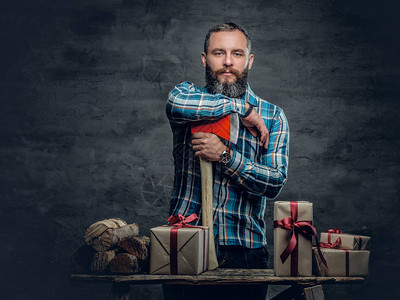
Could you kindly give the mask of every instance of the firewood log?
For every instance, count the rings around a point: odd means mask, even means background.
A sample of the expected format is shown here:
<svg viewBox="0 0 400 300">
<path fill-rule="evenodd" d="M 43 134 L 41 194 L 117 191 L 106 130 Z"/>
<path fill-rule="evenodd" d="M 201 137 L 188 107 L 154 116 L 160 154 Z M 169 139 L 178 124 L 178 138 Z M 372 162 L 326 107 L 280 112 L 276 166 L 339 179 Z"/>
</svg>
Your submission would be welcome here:
<svg viewBox="0 0 400 300">
<path fill-rule="evenodd" d="M 120 253 L 110 262 L 109 267 L 111 272 L 114 273 L 121 273 L 126 274 L 139 273 L 141 270 L 139 266 L 138 259 L 137 257 L 129 253 Z"/>
<path fill-rule="evenodd" d="M 92 247 L 87 245 L 82 245 L 72 256 L 72 265 L 74 272 L 79 273 L 87 273 L 90 271 L 90 267 L 95 251 Z"/>
<path fill-rule="evenodd" d="M 147 260 L 149 256 L 150 238 L 145 236 L 138 236 L 140 237 L 123 238 L 118 244 L 118 246 L 127 252 L 136 256 L 138 259 L 143 260 Z"/>
<path fill-rule="evenodd" d="M 108 229 L 113 228 L 119 228 L 128 224 L 123 220 L 118 218 L 114 218 L 112 219 L 107 219 L 100 221 L 97 222 L 93 224 L 88 227 L 85 233 L 85 240 L 86 244 L 90 245 L 93 240 L 97 238 L 102 234 Z"/>
<path fill-rule="evenodd" d="M 116 247 L 119 241 L 125 238 L 133 237 L 138 236 L 139 232 L 139 226 L 136 222 L 119 228 L 111 228 L 106 230 L 98 237 L 90 242 L 90 245 L 96 250 L 100 252 L 109 250 Z"/>
<path fill-rule="evenodd" d="M 91 266 L 90 265 L 90 270 L 94 273 L 104 273 L 108 271 L 111 260 L 115 258 L 118 250 L 114 249 L 112 250 L 102 252 L 98 252 L 94 254 Z"/>
</svg>

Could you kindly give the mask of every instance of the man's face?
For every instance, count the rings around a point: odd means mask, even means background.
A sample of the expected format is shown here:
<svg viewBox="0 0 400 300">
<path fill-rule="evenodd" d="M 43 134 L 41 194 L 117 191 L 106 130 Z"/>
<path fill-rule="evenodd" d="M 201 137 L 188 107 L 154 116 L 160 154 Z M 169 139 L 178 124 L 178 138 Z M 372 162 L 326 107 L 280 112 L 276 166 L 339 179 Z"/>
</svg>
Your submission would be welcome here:
<svg viewBox="0 0 400 300">
<path fill-rule="evenodd" d="M 253 54 L 250 55 L 247 46 L 245 34 L 238 30 L 226 31 L 215 32 L 210 36 L 209 45 L 207 53 L 202 52 L 202 59 L 203 65 L 206 69 L 206 75 L 207 87 L 211 93 L 221 93 L 231 97 L 239 97 L 245 92 L 247 81 L 247 74 L 252 65 L 254 58 Z"/>
</svg>

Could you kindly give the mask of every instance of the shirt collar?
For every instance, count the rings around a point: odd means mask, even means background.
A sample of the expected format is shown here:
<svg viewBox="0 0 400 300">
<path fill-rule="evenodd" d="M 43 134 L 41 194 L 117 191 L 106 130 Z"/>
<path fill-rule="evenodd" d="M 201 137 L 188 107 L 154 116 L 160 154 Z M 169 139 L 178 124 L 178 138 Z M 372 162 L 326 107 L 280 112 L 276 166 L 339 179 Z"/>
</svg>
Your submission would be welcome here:
<svg viewBox="0 0 400 300">
<path fill-rule="evenodd" d="M 241 97 L 244 101 L 248 102 L 253 106 L 257 106 L 258 108 L 258 104 L 257 97 L 251 89 L 249 83 L 247 83 L 246 91 L 245 92 Z"/>
</svg>

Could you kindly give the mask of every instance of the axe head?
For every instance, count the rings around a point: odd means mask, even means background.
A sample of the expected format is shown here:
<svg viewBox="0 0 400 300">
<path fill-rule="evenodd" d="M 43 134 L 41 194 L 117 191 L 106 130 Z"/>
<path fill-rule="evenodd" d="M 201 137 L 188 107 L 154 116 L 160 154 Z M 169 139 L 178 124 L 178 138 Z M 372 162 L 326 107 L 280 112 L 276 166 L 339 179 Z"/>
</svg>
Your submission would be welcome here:
<svg viewBox="0 0 400 300">
<path fill-rule="evenodd" d="M 239 127 L 239 117 L 237 113 L 233 113 L 220 119 L 194 122 L 191 125 L 191 132 L 192 134 L 196 132 L 213 133 L 226 140 L 234 144 L 237 143 Z"/>
</svg>

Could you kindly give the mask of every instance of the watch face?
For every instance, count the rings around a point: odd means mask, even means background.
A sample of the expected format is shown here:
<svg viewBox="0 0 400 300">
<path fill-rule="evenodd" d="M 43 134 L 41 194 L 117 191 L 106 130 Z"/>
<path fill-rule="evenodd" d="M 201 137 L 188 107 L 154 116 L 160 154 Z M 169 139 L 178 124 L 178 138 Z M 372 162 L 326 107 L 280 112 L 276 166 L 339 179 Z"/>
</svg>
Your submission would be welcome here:
<svg viewBox="0 0 400 300">
<path fill-rule="evenodd" d="M 226 164 L 230 161 L 231 157 L 230 153 L 226 151 L 223 151 L 220 156 L 220 162 Z"/>
</svg>

